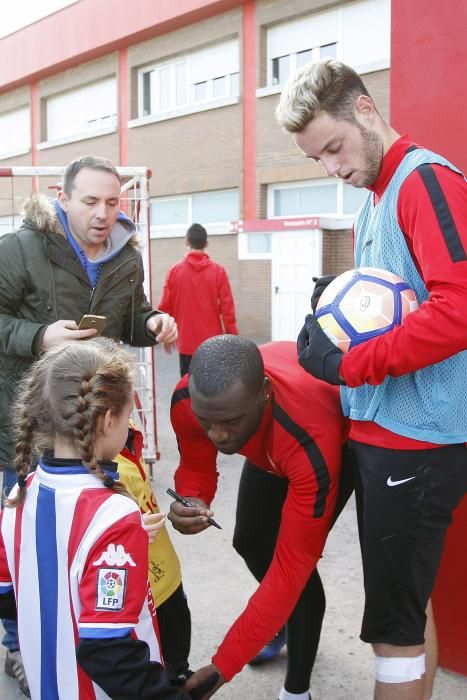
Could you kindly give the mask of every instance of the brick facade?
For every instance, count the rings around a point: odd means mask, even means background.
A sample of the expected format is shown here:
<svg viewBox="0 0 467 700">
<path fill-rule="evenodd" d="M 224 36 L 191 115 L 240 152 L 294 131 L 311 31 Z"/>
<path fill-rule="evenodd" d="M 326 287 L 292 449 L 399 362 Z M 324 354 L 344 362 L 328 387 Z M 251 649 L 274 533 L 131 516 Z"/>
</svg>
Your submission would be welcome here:
<svg viewBox="0 0 467 700">
<path fill-rule="evenodd" d="M 337 275 L 354 267 L 353 252 L 353 239 L 351 230 L 323 230 L 323 268 L 322 266 L 323 275 Z"/>
</svg>

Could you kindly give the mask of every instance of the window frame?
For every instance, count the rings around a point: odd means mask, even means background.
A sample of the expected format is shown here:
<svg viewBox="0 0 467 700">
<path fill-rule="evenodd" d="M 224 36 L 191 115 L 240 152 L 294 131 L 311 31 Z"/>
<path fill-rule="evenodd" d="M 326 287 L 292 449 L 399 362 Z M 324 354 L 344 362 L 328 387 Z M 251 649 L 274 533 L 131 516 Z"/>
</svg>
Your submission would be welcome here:
<svg viewBox="0 0 467 700">
<path fill-rule="evenodd" d="M 282 90 L 289 77 L 294 74 L 299 67 L 297 59 L 298 55 L 307 51 L 311 51 L 311 57 L 310 61 L 317 61 L 321 56 L 321 48 L 332 45 L 336 47 L 336 51 L 335 55 L 338 59 L 339 41 L 337 40 L 334 42 L 329 42 L 326 44 L 310 47 L 310 48 L 279 56 L 267 59 L 268 63 L 267 70 L 268 79 L 267 87 L 276 88 Z M 284 77 L 284 82 L 273 82 L 274 78 L 274 62 L 283 58 L 289 58 L 289 68 L 288 75 Z"/>
<path fill-rule="evenodd" d="M 46 118 L 45 122 L 46 126 L 46 139 L 37 146 L 40 150 L 68 143 L 84 140 L 106 134 L 113 133 L 118 129 L 118 86 L 117 77 L 115 74 L 94 81 L 82 84 L 67 90 L 49 95 L 43 98 L 45 106 Z M 55 100 L 59 98 L 63 98 L 68 95 L 82 95 L 81 99 L 86 102 L 86 92 L 90 89 L 103 83 L 112 83 L 115 94 L 115 112 L 102 115 L 96 119 L 87 119 L 81 123 L 83 130 L 81 131 L 59 136 L 55 138 L 50 135 L 50 127 L 48 113 L 48 105 L 50 100 Z M 101 123 L 103 119 L 110 119 L 110 124 L 105 124 Z M 96 122 L 96 126 L 90 127 L 91 122 Z M 84 117 L 86 115 L 86 106 L 83 110 Z"/>
<path fill-rule="evenodd" d="M 150 225 L 151 238 L 166 237 L 178 237 L 185 234 L 188 227 L 193 223 L 193 198 L 197 195 L 204 195 L 216 192 L 233 192 L 237 193 L 238 199 L 238 206 L 240 210 L 240 191 L 238 187 L 233 187 L 214 190 L 208 190 L 189 193 L 181 195 L 171 195 L 159 197 L 155 196 L 151 197 L 149 202 L 151 222 Z M 188 221 L 174 224 L 160 224 L 152 223 L 152 207 L 156 200 L 172 201 L 183 200 L 187 200 L 188 206 L 187 205 Z M 223 232 L 224 233 L 233 233 L 230 229 L 231 221 L 236 219 L 229 219 L 221 221 L 215 221 L 206 223 L 202 221 L 201 222 L 208 230 L 213 229 L 215 233 Z M 229 226 L 229 231 L 224 231 L 226 224 Z"/>
<path fill-rule="evenodd" d="M 375 0 L 359 0 L 355 2 L 347 3 L 325 9 L 319 9 L 300 16 L 285 18 L 281 21 L 266 27 L 266 46 L 266 82 L 256 90 L 256 94 L 259 98 L 277 94 L 282 90 L 283 84 L 273 83 L 273 60 L 285 56 L 290 56 L 290 76 L 296 68 L 298 54 L 305 49 L 301 48 L 294 52 L 288 53 L 284 52 L 272 57 L 276 49 L 271 50 L 270 41 L 274 41 L 271 37 L 270 31 L 284 27 L 287 32 L 287 26 L 294 23 L 300 24 L 327 15 L 335 14 L 335 41 L 330 42 L 323 31 L 322 43 L 318 44 L 315 38 L 315 46 L 309 47 L 313 50 L 325 47 L 332 43 L 336 43 L 336 58 L 349 64 L 360 74 L 368 73 L 383 70 L 390 68 L 390 32 L 380 38 L 379 46 L 387 47 L 387 51 L 383 49 L 378 55 L 368 56 L 353 60 L 351 58 L 354 49 L 352 42 L 348 42 L 349 33 L 346 22 L 346 17 L 352 27 L 352 14 L 359 5 L 366 14 L 369 10 L 373 21 L 375 21 L 375 13 L 379 17 L 378 26 L 382 27 L 383 32 L 390 23 L 390 0 L 379 0 L 376 9 L 372 7 Z M 315 60 L 318 56 L 316 51 L 311 60 Z M 284 41 L 284 50 L 288 42 Z M 322 33 L 319 28 L 316 33 Z"/>
<path fill-rule="evenodd" d="M 240 232 L 238 234 L 238 243 L 237 247 L 239 260 L 247 260 L 251 261 L 256 260 L 272 260 L 273 257 L 272 252 L 272 232 L 265 231 L 256 233 Z M 271 245 L 269 252 L 260 253 L 256 252 L 250 252 L 248 249 L 248 243 L 250 238 L 258 234 L 259 233 L 270 236 L 269 237 Z"/>
<path fill-rule="evenodd" d="M 145 121 L 152 121 L 177 116 L 181 116 L 185 113 L 195 112 L 203 108 L 223 106 L 223 102 L 233 103 L 238 102 L 240 90 L 240 48 L 239 37 L 235 36 L 213 44 L 209 47 L 199 48 L 178 56 L 158 61 L 138 68 L 138 117 L 131 122 L 136 125 Z M 201 54 L 205 49 L 219 47 L 232 42 L 236 41 L 237 59 L 236 70 L 217 75 L 201 80 L 193 81 L 191 65 L 195 56 Z M 166 67 L 170 68 L 171 100 L 169 107 L 163 110 L 156 108 L 152 111 L 153 97 L 153 91 L 151 85 L 151 77 L 145 78 L 155 72 L 156 76 Z M 176 103 L 177 90 L 176 65 L 186 65 L 186 75 L 185 100 L 182 105 Z M 223 95 L 214 96 L 214 80 L 225 77 L 226 89 Z M 195 99 L 195 86 L 206 82 L 206 97 L 201 99 Z M 144 114 L 146 102 L 151 106 L 148 114 Z M 153 104 L 157 105 L 157 89 L 154 89 L 155 99 Z M 149 101 L 145 92 L 149 87 L 150 92 Z M 238 75 L 238 87 L 236 84 Z"/>
<path fill-rule="evenodd" d="M 351 185 L 345 185 L 343 181 L 339 179 L 328 177 L 298 181 L 291 181 L 280 183 L 269 183 L 267 190 L 267 219 L 290 219 L 317 216 L 321 218 L 347 217 L 354 217 L 356 213 L 344 213 L 344 187 L 351 187 Z M 336 211 L 323 213 L 310 212 L 299 214 L 289 214 L 276 215 L 274 212 L 274 192 L 278 190 L 291 189 L 298 189 L 306 187 L 316 187 L 333 184 L 337 187 L 336 205 L 337 203 Z"/>
</svg>

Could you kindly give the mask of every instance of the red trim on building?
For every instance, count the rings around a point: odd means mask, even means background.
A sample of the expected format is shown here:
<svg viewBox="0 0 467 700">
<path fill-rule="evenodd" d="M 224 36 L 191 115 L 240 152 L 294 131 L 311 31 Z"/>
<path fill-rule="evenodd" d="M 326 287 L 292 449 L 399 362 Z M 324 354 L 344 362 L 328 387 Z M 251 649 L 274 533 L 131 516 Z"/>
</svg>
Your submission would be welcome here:
<svg viewBox="0 0 467 700">
<path fill-rule="evenodd" d="M 30 109 L 31 129 L 31 164 L 35 166 L 39 165 L 39 152 L 38 145 L 40 141 L 40 108 L 39 87 L 37 82 L 33 82 L 31 85 Z"/>
<path fill-rule="evenodd" d="M 126 47 L 119 50 L 118 87 L 118 125 L 119 147 L 119 158 L 120 166 L 128 165 L 128 131 L 129 109 L 129 87 L 128 64 L 128 50 Z"/>
<path fill-rule="evenodd" d="M 0 40 L 0 94 L 23 84 L 38 80 L 103 55 L 225 12 L 241 5 L 243 0 L 135 0 L 131 3 L 117 3 L 113 0 L 82 0 L 5 37 Z"/>
<path fill-rule="evenodd" d="M 243 218 L 248 219 L 256 219 L 256 63 L 256 38 L 255 5 L 254 0 L 244 0 L 243 11 L 243 59 L 242 63 L 243 83 Z"/>
<path fill-rule="evenodd" d="M 31 132 L 31 163 L 34 167 L 39 165 L 39 152 L 38 145 L 40 141 L 40 131 L 41 127 L 40 122 L 40 106 L 39 87 L 37 82 L 33 82 L 31 85 L 30 108 Z M 34 192 L 39 192 L 39 178 L 35 175 L 32 179 L 32 188 Z"/>
</svg>

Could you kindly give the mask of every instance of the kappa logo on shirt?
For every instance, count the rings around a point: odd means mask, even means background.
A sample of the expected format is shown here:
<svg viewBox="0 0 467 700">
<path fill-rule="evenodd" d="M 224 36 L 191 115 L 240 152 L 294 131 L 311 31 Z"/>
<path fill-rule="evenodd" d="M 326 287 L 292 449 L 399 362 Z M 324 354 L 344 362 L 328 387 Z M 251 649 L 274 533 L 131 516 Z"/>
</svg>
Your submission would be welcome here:
<svg viewBox="0 0 467 700">
<path fill-rule="evenodd" d="M 100 568 L 98 571 L 97 581 L 96 602 L 96 610 L 107 610 L 118 611 L 122 610 L 124 604 L 126 589 L 126 584 L 127 570 L 116 568 Z"/>
<path fill-rule="evenodd" d="M 93 562 L 93 566 L 99 566 L 104 563 L 110 566 L 115 566 L 120 567 L 128 564 L 131 566 L 136 566 L 130 554 L 126 553 L 123 545 L 119 544 L 116 547 L 113 543 L 108 545 L 107 550 L 102 553 L 98 560 Z"/>
</svg>

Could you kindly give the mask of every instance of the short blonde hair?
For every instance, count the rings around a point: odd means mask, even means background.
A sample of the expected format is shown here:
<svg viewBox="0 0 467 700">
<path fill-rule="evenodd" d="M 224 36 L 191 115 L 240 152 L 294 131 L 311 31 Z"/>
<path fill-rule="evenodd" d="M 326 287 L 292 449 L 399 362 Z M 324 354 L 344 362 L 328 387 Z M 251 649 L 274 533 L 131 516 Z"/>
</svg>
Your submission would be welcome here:
<svg viewBox="0 0 467 700">
<path fill-rule="evenodd" d="M 325 58 L 318 61 L 308 63 L 296 72 L 291 78 L 282 92 L 279 104 L 276 110 L 276 117 L 285 131 L 292 133 L 299 132 L 322 111 L 339 120 L 355 121 L 354 112 L 354 103 L 359 95 L 369 95 L 360 77 L 352 68 L 341 62 L 331 58 Z"/>
</svg>

